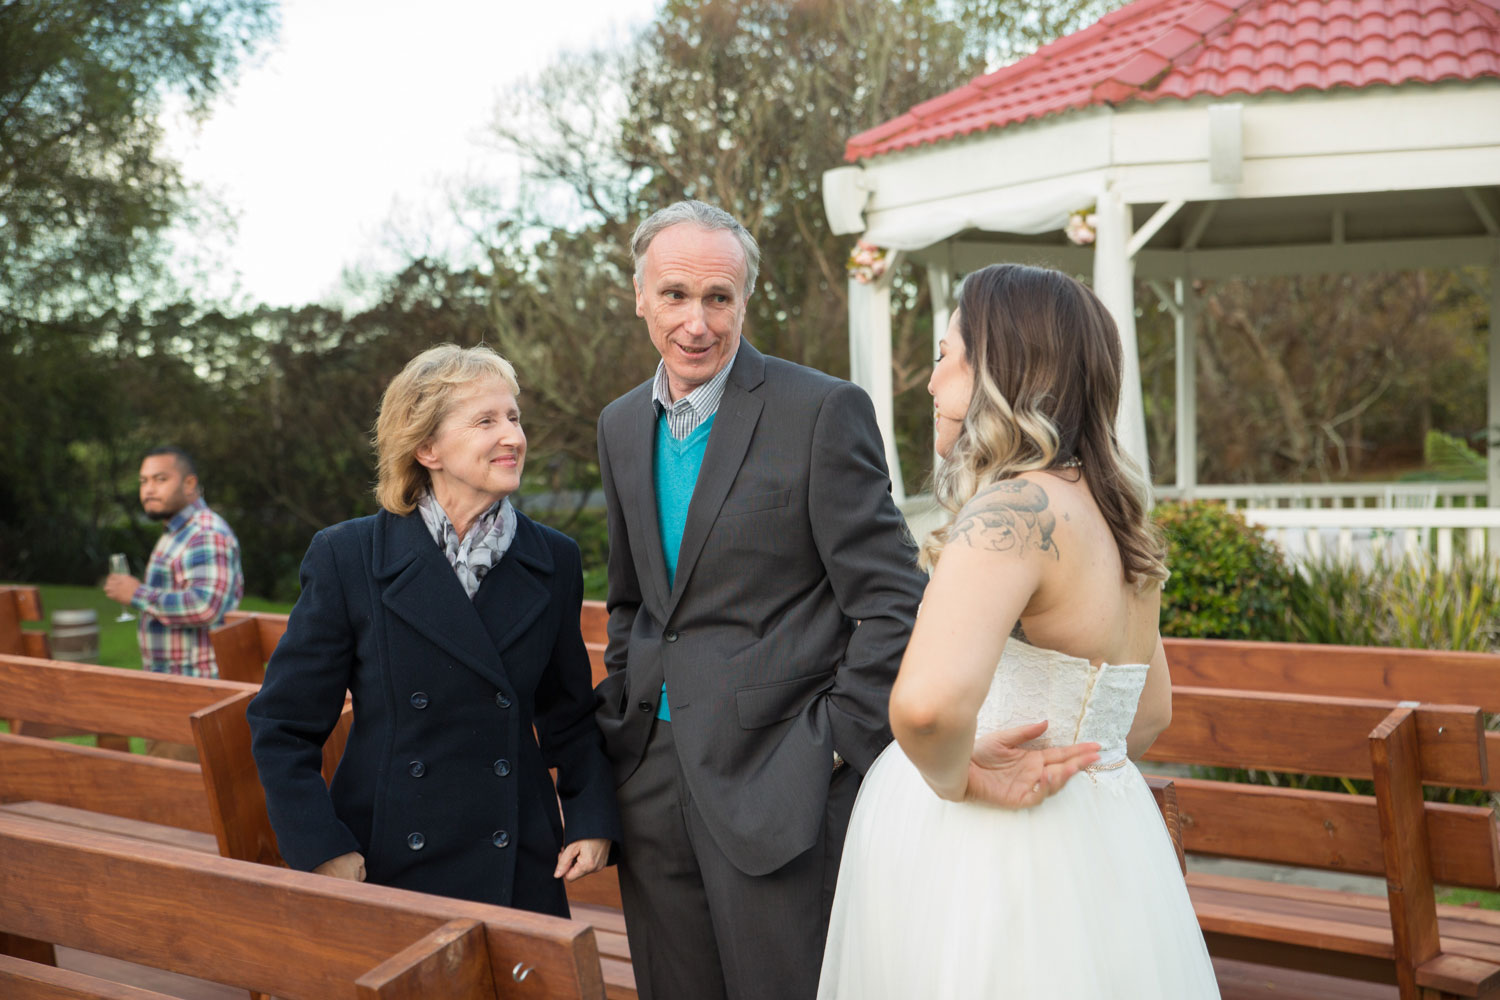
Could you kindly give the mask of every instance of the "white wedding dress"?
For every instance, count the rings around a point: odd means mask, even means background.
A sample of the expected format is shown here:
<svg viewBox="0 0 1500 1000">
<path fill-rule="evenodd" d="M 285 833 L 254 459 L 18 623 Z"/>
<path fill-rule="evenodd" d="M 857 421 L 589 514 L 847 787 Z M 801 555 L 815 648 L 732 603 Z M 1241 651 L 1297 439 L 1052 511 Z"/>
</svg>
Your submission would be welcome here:
<svg viewBox="0 0 1500 1000">
<path fill-rule="evenodd" d="M 843 854 L 818 996 L 823 1000 L 969 1000 L 973 998 L 1066 998 L 1070 1000 L 1195 1000 L 1220 996 L 1210 962 L 1160 810 L 1138 770 L 1125 756 L 1125 742 L 1148 671 L 1146 664 L 1102 665 L 1009 639 L 977 720 L 980 734 L 1046 718 L 1050 726 L 1040 743 L 1099 742 L 1100 761 L 1034 809 L 1014 811 L 938 799 L 895 742 L 873 764 L 858 794 Z"/>
</svg>

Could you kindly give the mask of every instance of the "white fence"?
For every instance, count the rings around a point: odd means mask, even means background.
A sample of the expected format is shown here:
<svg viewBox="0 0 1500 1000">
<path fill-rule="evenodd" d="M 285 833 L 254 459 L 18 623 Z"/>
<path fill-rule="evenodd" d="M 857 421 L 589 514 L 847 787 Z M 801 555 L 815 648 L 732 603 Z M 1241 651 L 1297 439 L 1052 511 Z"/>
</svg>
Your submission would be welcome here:
<svg viewBox="0 0 1500 1000">
<path fill-rule="evenodd" d="M 1440 569 L 1450 568 L 1456 552 L 1467 552 L 1471 558 L 1500 557 L 1500 508 L 1481 507 L 1426 509 L 1400 508 L 1249 508 L 1240 510 L 1247 522 L 1263 527 L 1293 560 L 1305 557 L 1316 559 L 1334 553 L 1341 559 L 1368 558 L 1379 552 L 1409 558 L 1425 552 L 1433 554 Z"/>
<path fill-rule="evenodd" d="M 1185 492 L 1171 486 L 1156 487 L 1153 491 L 1159 500 L 1180 499 L 1184 493 L 1193 499 L 1220 501 L 1235 509 L 1266 508 L 1458 508 L 1484 507 L 1487 501 L 1487 484 L 1482 481 L 1460 481 L 1456 482 L 1386 482 L 1319 484 L 1218 484 L 1198 485 Z"/>
<path fill-rule="evenodd" d="M 1472 482 L 1258 485 L 1204 485 L 1191 489 L 1192 498 L 1222 502 L 1243 514 L 1248 522 L 1261 526 L 1293 561 L 1330 555 L 1367 562 L 1378 553 L 1394 558 L 1429 553 L 1441 568 L 1449 568 L 1457 554 L 1500 559 L 1500 507 L 1487 507 L 1486 483 Z M 934 507 L 930 496 L 910 496 L 901 507 L 914 534 L 919 540 L 946 518 Z M 1155 489 L 1157 500 L 1175 499 L 1178 492 L 1170 486 Z"/>
</svg>

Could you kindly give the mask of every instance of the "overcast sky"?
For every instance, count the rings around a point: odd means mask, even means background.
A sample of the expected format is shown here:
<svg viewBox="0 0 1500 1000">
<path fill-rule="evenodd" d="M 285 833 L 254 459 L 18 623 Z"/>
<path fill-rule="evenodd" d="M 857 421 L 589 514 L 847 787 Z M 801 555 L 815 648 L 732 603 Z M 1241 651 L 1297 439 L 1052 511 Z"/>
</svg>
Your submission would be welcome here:
<svg viewBox="0 0 1500 1000">
<path fill-rule="evenodd" d="M 214 106 L 212 116 L 200 128 L 170 115 L 167 149 L 182 162 L 187 178 L 214 195 L 237 224 L 234 233 L 216 236 L 212 225 L 198 238 L 179 241 L 180 271 L 208 270 L 192 280 L 199 293 L 231 297 L 240 304 L 294 305 L 336 298 L 345 267 L 390 268 L 397 257 L 384 247 L 393 227 L 407 234 L 431 230 L 440 245 L 449 191 L 465 177 L 502 179 L 511 166 L 483 141 L 498 99 L 516 80 L 534 75 L 558 53 L 611 41 L 650 21 L 655 0 L 283 0 L 281 38 Z"/>
</svg>

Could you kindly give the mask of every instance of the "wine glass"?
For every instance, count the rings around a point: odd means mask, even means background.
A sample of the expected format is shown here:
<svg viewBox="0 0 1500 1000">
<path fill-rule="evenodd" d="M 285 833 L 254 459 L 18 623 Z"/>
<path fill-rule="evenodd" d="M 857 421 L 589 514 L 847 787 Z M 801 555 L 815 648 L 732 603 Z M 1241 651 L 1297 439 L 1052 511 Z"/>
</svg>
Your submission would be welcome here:
<svg viewBox="0 0 1500 1000">
<path fill-rule="evenodd" d="M 127 575 L 131 572 L 126 555 L 122 553 L 114 553 L 109 558 L 109 568 L 111 573 Z M 121 612 L 113 621 L 122 623 L 136 620 L 136 616 L 129 613 L 126 607 L 122 606 Z"/>
</svg>

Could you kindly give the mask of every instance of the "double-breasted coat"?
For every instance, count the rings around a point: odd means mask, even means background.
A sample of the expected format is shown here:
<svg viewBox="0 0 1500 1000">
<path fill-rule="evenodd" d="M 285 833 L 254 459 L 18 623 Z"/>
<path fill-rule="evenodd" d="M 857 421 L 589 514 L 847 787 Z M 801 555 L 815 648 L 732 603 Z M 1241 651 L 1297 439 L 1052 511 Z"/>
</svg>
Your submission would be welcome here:
<svg viewBox="0 0 1500 1000">
<path fill-rule="evenodd" d="M 563 839 L 620 838 L 613 777 L 593 715 L 591 671 L 579 624 L 582 584 L 580 552 L 573 540 L 518 513 L 514 543 L 483 580 L 472 602 L 418 514 L 399 516 L 385 512 L 331 526 L 315 535 L 301 568 L 302 591 L 249 712 L 255 756 L 281 853 L 291 867 L 306 870 L 353 850 L 363 853 L 370 882 L 557 914 L 568 913 L 564 889 L 552 875 Z M 330 787 L 320 776 L 321 746 L 337 722 L 347 689 L 353 696 L 353 722 L 345 753 Z"/>
</svg>

